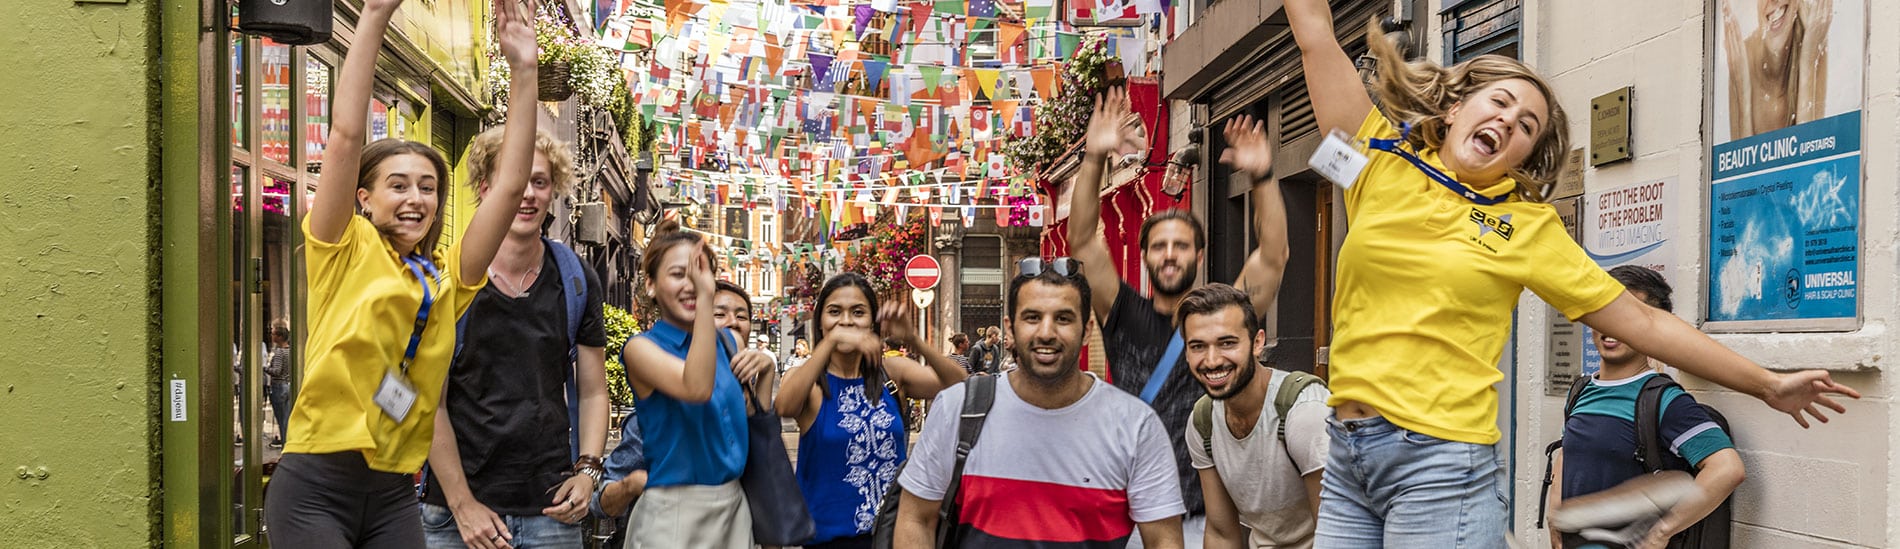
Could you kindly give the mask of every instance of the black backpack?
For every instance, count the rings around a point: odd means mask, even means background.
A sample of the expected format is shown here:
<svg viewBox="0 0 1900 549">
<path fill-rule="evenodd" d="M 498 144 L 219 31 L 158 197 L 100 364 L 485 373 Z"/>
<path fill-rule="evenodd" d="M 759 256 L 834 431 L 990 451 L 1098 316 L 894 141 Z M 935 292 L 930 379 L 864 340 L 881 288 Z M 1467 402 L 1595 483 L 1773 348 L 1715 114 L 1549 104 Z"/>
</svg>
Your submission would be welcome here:
<svg viewBox="0 0 1900 549">
<path fill-rule="evenodd" d="M 1636 401 L 1635 419 L 1637 450 L 1634 457 L 1648 474 L 1666 470 L 1680 470 L 1695 474 L 1693 467 L 1669 454 L 1667 442 L 1662 440 L 1659 430 L 1663 391 L 1670 388 L 1681 388 L 1677 381 L 1666 374 L 1658 373 L 1645 381 Z M 1730 547 L 1731 524 L 1733 511 L 1733 493 L 1700 521 L 1671 538 L 1667 546 L 1672 549 L 1710 549 Z M 1555 451 L 1563 446 L 1561 438 L 1545 447 L 1546 465 L 1536 526 L 1543 529 L 1549 490 L 1553 482 L 1552 467 Z M 1566 420 L 1573 412 L 1587 380 L 1579 379 L 1572 387 L 1567 397 L 1564 416 Z M 1726 417 L 1712 406 L 1698 401 L 1697 405 L 1723 430 L 1734 436 Z"/>
<path fill-rule="evenodd" d="M 997 376 L 971 376 L 965 380 L 967 387 L 964 396 L 958 426 L 958 437 L 952 475 L 938 512 L 938 522 L 935 547 L 950 548 L 959 546 L 954 533 L 959 519 L 960 507 L 957 501 L 960 490 L 960 482 L 967 458 L 979 438 L 988 413 L 994 401 Z M 902 491 L 900 484 L 894 479 L 880 503 L 874 521 L 871 546 L 877 549 L 890 549 L 894 547 L 895 528 Z"/>
</svg>

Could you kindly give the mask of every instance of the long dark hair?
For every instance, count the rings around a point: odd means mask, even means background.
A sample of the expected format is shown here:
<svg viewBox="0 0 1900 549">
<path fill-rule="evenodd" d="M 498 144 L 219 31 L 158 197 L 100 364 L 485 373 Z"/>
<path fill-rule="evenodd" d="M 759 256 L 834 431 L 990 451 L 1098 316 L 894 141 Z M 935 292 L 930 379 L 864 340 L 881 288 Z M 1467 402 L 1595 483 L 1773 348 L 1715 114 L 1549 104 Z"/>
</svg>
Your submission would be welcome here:
<svg viewBox="0 0 1900 549">
<path fill-rule="evenodd" d="M 869 304 L 870 330 L 875 334 L 882 336 L 876 319 L 879 312 L 876 291 L 865 277 L 857 273 L 845 272 L 833 276 L 826 281 L 819 291 L 811 323 L 812 340 L 822 342 L 825 336 L 823 324 L 823 313 L 826 302 L 837 290 L 847 287 L 856 287 L 865 297 Z M 865 395 L 873 407 L 883 405 L 884 384 L 888 376 L 883 368 L 882 353 L 874 349 L 860 349 L 860 375 L 864 381 Z M 831 398 L 826 376 L 819 376 L 818 383 L 824 398 Z M 829 369 L 829 364 L 819 366 Z"/>
</svg>

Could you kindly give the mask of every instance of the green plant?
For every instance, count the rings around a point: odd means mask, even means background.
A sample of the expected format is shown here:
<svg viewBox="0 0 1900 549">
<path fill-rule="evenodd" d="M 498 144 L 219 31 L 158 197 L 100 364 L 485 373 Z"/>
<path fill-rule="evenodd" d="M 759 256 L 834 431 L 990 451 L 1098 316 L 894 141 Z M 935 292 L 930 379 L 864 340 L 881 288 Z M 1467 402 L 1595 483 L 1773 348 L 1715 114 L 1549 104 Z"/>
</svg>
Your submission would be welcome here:
<svg viewBox="0 0 1900 549">
<path fill-rule="evenodd" d="M 626 310 L 610 305 L 603 305 L 603 320 L 607 338 L 606 353 L 606 373 L 608 389 L 612 402 L 617 405 L 630 406 L 634 405 L 634 394 L 620 358 L 624 344 L 639 331 L 634 316 Z"/>
<path fill-rule="evenodd" d="M 535 21 L 538 61 L 543 66 L 555 63 L 566 63 L 569 71 L 569 83 L 584 102 L 595 106 L 612 109 L 626 102 L 630 94 L 625 91 L 624 77 L 619 66 L 618 54 L 577 33 L 548 13 L 539 12 Z M 506 60 L 500 54 L 492 33 L 485 47 L 488 64 L 486 88 L 498 109 L 505 109 L 510 73 Z"/>
<path fill-rule="evenodd" d="M 1035 107 L 1035 129 L 1024 137 L 1007 140 L 1004 151 L 1012 166 L 1025 173 L 1042 169 L 1065 153 L 1082 135 L 1092 114 L 1094 99 L 1106 86 L 1104 79 L 1108 63 L 1113 59 L 1106 54 L 1106 41 L 1100 36 L 1090 36 L 1083 42 L 1075 56 L 1063 66 L 1061 91 L 1053 98 L 1047 98 Z"/>
</svg>

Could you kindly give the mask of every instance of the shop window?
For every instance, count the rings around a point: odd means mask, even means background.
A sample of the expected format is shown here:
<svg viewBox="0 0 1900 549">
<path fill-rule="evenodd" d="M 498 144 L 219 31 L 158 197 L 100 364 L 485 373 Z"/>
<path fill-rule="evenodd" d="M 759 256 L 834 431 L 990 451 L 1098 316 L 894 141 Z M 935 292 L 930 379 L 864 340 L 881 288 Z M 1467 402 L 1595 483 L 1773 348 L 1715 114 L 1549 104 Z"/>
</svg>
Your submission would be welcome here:
<svg viewBox="0 0 1900 549">
<path fill-rule="evenodd" d="M 233 34 L 231 38 L 229 52 L 231 67 L 231 80 L 232 106 L 230 114 L 231 124 L 231 143 L 234 147 L 245 148 L 248 142 L 247 121 L 246 84 L 248 80 L 246 72 L 245 53 L 245 39 L 243 35 Z"/>
<path fill-rule="evenodd" d="M 392 136 L 390 125 L 391 119 L 390 106 L 379 99 L 371 99 L 369 122 L 371 142 L 387 138 Z"/>
<path fill-rule="evenodd" d="M 306 170 L 314 173 L 320 169 L 330 129 L 331 84 L 333 76 L 331 65 L 313 56 L 306 59 L 305 89 L 305 152 Z"/>
<path fill-rule="evenodd" d="M 1468 0 L 1453 3 L 1443 12 L 1446 58 L 1453 64 L 1481 55 L 1494 54 L 1516 59 L 1521 57 L 1522 0 Z"/>
<path fill-rule="evenodd" d="M 259 119 L 261 143 L 259 153 L 266 159 L 288 165 L 291 161 L 291 98 L 293 93 L 291 83 L 291 67 L 292 47 L 264 39 L 259 50 L 261 84 L 259 91 L 260 115 Z"/>
</svg>

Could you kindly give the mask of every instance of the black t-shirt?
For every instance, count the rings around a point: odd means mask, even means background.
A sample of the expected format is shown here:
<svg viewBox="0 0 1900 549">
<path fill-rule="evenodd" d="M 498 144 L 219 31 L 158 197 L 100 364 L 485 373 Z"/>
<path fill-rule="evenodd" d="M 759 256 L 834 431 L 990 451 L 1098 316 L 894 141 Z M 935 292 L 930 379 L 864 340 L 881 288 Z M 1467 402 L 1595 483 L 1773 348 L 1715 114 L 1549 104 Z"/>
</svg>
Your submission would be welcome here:
<svg viewBox="0 0 1900 549">
<path fill-rule="evenodd" d="M 1113 385 L 1137 396 L 1142 393 L 1176 330 L 1168 318 L 1155 311 L 1153 300 L 1142 296 L 1124 281 L 1107 318 L 1103 320 L 1103 338 L 1108 368 Z M 1184 502 L 1190 514 L 1204 514 L 1202 491 L 1197 474 L 1191 465 L 1183 436 L 1188 425 L 1194 404 L 1205 392 L 1186 367 L 1184 358 L 1177 358 L 1175 367 L 1164 382 L 1151 405 L 1163 423 L 1174 450 Z"/>
<path fill-rule="evenodd" d="M 515 298 L 505 296 L 492 283 L 481 290 L 469 307 L 460 351 L 453 362 L 444 396 L 465 473 L 475 498 L 498 514 L 536 516 L 554 500 L 550 489 L 565 481 L 563 473 L 572 469 L 569 423 L 564 386 L 570 364 L 566 293 L 568 287 L 550 249 L 545 255 L 540 273 L 525 295 Z M 605 347 L 601 285 L 592 269 L 582 262 L 587 293 L 577 336 L 579 346 Z M 445 506 L 447 500 L 434 476 L 429 477 L 426 502 Z"/>
</svg>

